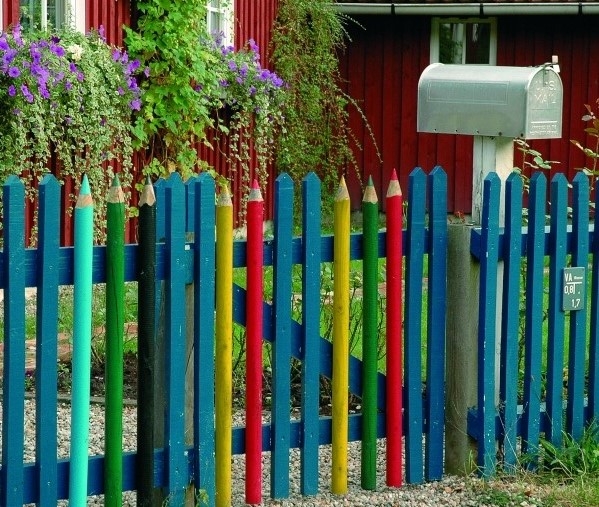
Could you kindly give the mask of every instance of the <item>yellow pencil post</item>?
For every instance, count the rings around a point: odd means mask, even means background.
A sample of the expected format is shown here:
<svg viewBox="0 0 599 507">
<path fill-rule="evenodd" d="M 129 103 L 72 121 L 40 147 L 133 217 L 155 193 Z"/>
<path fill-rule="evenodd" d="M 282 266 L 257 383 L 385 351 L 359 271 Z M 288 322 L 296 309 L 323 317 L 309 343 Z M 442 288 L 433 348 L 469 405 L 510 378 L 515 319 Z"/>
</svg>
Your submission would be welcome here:
<svg viewBox="0 0 599 507">
<path fill-rule="evenodd" d="M 333 323 L 333 357 L 332 390 L 332 469 L 331 491 L 335 494 L 343 494 L 347 492 L 348 482 L 347 474 L 348 416 L 349 364 L 349 273 L 350 251 L 350 198 L 345 181 L 342 176 L 334 202 L 334 268 Z"/>
<path fill-rule="evenodd" d="M 231 469 L 232 447 L 232 329 L 233 314 L 232 309 L 233 226 L 233 210 L 231 198 L 228 188 L 224 185 L 218 197 L 216 214 L 216 336 L 215 389 L 216 393 L 215 406 L 216 413 L 215 418 L 216 427 L 215 432 L 215 453 L 216 507 L 230 507 L 232 497 L 232 473 Z"/>
</svg>

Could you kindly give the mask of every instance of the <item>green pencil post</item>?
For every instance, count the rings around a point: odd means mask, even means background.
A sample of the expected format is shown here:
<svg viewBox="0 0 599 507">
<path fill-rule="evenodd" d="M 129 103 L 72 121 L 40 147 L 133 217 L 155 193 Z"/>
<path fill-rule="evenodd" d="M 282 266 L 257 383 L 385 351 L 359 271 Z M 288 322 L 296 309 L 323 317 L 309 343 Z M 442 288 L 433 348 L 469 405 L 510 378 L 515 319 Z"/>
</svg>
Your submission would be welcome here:
<svg viewBox="0 0 599 507">
<path fill-rule="evenodd" d="M 116 175 L 107 196 L 107 231 L 106 254 L 106 350 L 105 373 L 106 392 L 105 417 L 105 506 L 110 507 L 120 507 L 122 503 L 122 443 L 123 425 L 122 418 L 123 396 L 123 341 L 124 319 L 124 231 L 125 210 L 124 195 L 118 178 Z"/>
<path fill-rule="evenodd" d="M 364 192 L 362 204 L 363 220 L 363 345 L 362 422 L 361 475 L 361 485 L 363 489 L 370 490 L 376 489 L 377 418 L 377 376 L 378 342 L 377 321 L 378 277 L 378 201 L 371 177 Z"/>
</svg>

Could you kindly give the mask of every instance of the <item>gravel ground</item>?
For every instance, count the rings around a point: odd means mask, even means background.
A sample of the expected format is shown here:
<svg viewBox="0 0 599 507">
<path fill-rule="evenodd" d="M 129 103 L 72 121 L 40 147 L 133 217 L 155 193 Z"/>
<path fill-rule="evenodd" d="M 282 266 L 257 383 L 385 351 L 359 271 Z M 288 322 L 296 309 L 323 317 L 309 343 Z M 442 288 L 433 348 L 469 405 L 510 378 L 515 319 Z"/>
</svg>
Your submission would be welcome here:
<svg viewBox="0 0 599 507">
<path fill-rule="evenodd" d="M 471 478 L 445 477 L 442 481 L 415 486 L 407 486 L 397 489 L 384 488 L 384 440 L 379 440 L 377 491 L 365 491 L 360 488 L 360 442 L 351 443 L 349 447 L 349 487 L 347 495 L 339 496 L 330 494 L 330 446 L 322 446 L 320 452 L 320 494 L 315 497 L 302 497 L 299 492 L 299 452 L 295 449 L 291 451 L 291 466 L 292 474 L 289 500 L 268 500 L 268 491 L 270 476 L 270 453 L 263 453 L 264 506 L 271 506 L 378 506 L 459 507 L 494 506 L 493 495 L 489 495 L 490 488 L 479 481 Z M 103 405 L 92 404 L 90 411 L 90 454 L 103 454 Z M 59 457 L 66 457 L 69 453 L 70 404 L 60 403 L 58 407 L 58 435 Z M 35 449 L 35 402 L 29 399 L 25 403 L 25 428 L 26 434 L 25 459 L 33 462 Z M 233 460 L 233 506 L 244 505 L 244 456 L 235 456 Z M 136 443 L 136 430 L 137 412 L 135 406 L 124 406 L 124 450 L 134 450 Z M 517 492 L 513 493 L 513 502 L 500 504 L 524 507 L 540 506 L 541 502 L 535 501 L 531 492 L 522 492 L 522 488 L 516 488 Z M 126 492 L 124 496 L 123 506 L 136 506 L 135 492 Z M 89 497 L 88 505 L 103 505 L 103 497 Z M 68 505 L 65 500 L 57 505 Z"/>
</svg>

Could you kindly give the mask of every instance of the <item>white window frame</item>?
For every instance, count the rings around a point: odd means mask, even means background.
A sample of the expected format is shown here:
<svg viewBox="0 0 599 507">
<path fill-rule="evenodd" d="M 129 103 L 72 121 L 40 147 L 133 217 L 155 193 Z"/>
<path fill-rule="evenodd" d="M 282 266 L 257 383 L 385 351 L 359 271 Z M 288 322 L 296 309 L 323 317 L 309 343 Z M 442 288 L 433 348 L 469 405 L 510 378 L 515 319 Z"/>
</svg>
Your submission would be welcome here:
<svg viewBox="0 0 599 507">
<path fill-rule="evenodd" d="M 497 18 L 492 17 L 482 18 L 460 18 L 454 17 L 448 18 L 436 17 L 432 19 L 431 31 L 430 54 L 430 63 L 439 63 L 439 28 L 441 24 L 452 23 L 470 24 L 477 23 L 481 24 L 485 23 L 490 25 L 490 37 L 489 60 L 489 65 L 496 65 L 497 53 Z"/>
<path fill-rule="evenodd" d="M 215 32 L 223 32 L 223 37 L 222 44 L 225 46 L 234 45 L 234 39 L 233 21 L 234 17 L 234 0 L 207 0 L 207 13 L 206 24 L 208 33 L 211 34 Z M 218 19 L 218 26 L 213 26 L 212 21 L 214 14 Z"/>
<path fill-rule="evenodd" d="M 64 6 L 65 16 L 69 16 L 71 27 L 80 32 L 84 33 L 86 30 L 85 20 L 86 16 L 86 4 L 85 0 L 61 0 Z M 47 28 L 47 0 L 37 0 L 41 2 L 42 12 L 46 11 L 46 15 L 42 19 L 42 27 Z M 4 25 L 2 3 L 0 0 L 0 27 L 1 29 Z"/>
</svg>

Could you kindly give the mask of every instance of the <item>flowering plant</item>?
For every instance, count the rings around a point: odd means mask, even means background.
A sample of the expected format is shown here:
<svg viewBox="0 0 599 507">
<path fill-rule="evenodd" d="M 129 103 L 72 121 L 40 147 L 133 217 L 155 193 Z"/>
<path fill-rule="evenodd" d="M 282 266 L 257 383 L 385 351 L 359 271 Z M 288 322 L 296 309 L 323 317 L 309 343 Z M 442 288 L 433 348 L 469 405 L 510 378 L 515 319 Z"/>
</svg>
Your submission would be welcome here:
<svg viewBox="0 0 599 507">
<path fill-rule="evenodd" d="M 241 166 L 245 174 L 243 180 L 248 185 L 249 169 L 252 154 L 256 153 L 260 171 L 263 175 L 270 156 L 273 138 L 283 119 L 278 106 L 283 100 L 285 88 L 279 78 L 260 66 L 257 46 L 251 41 L 239 51 L 222 44 L 222 39 L 209 33 L 206 23 L 207 13 L 205 0 L 141 0 L 136 3 L 140 13 L 135 30 L 125 27 L 125 42 L 129 52 L 150 69 L 150 76 L 140 83 L 144 91 L 141 111 L 136 117 L 134 132 L 136 146 L 143 150 L 146 157 L 144 173 L 161 176 L 177 170 L 185 178 L 199 170 L 210 169 L 209 165 L 198 156 L 198 145 L 202 143 L 216 149 L 220 147 L 220 140 L 226 137 L 228 150 L 224 155 L 230 160 L 232 171 Z"/>
<path fill-rule="evenodd" d="M 236 51 L 233 46 L 224 46 L 219 36 L 209 39 L 206 43 L 215 57 L 219 79 L 216 93 L 211 102 L 214 108 L 217 120 L 217 131 L 226 134 L 229 138 L 231 156 L 240 163 L 245 173 L 249 173 L 251 157 L 250 146 L 253 146 L 256 157 L 256 175 L 264 184 L 267 174 L 267 168 L 273 157 L 276 136 L 284 124 L 283 107 L 285 100 L 286 86 L 283 80 L 274 72 L 261 66 L 259 48 L 254 40 L 249 40 L 245 46 Z"/>
<path fill-rule="evenodd" d="M 78 181 L 82 173 L 87 173 L 95 192 L 104 196 L 114 175 L 113 162 L 118 159 L 122 164 L 121 180 L 126 186 L 130 181 L 132 147 L 130 128 L 132 111 L 141 108 L 141 91 L 134 76 L 140 71 L 138 61 L 129 61 L 127 53 L 106 44 L 102 29 L 84 35 L 67 28 L 53 33 L 43 32 L 23 33 L 20 26 L 16 24 L 11 31 L 0 33 L 0 143 L 0 178 L 4 179 L 9 174 L 27 174 L 26 188 L 31 197 L 35 191 L 34 182 L 46 172 L 51 155 L 56 157 L 60 179 L 72 177 Z"/>
</svg>

